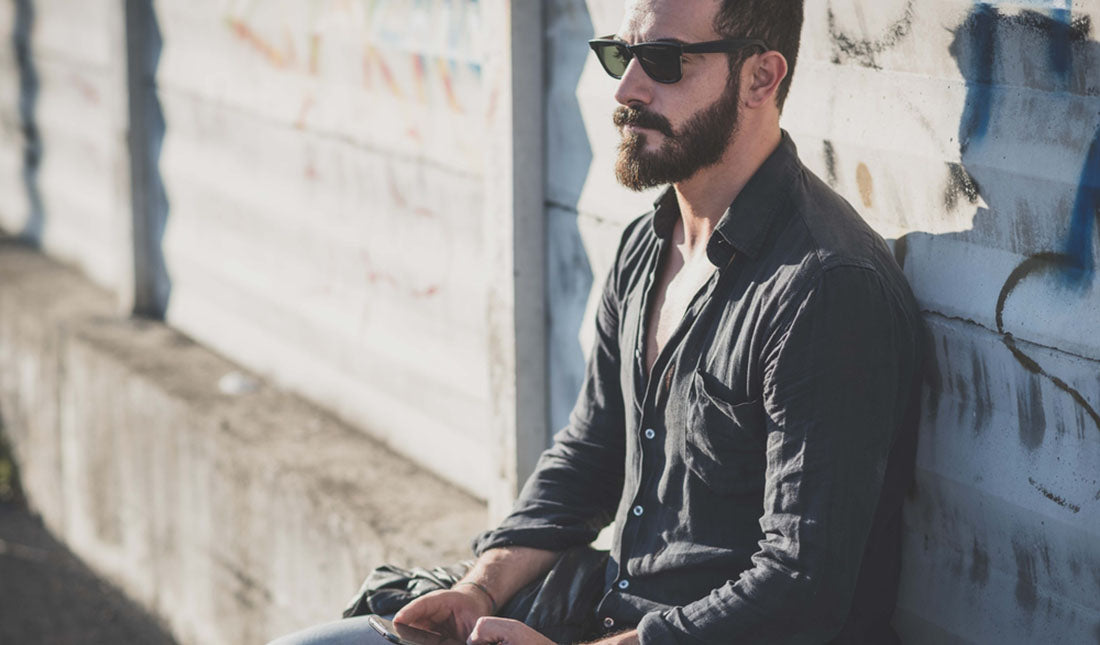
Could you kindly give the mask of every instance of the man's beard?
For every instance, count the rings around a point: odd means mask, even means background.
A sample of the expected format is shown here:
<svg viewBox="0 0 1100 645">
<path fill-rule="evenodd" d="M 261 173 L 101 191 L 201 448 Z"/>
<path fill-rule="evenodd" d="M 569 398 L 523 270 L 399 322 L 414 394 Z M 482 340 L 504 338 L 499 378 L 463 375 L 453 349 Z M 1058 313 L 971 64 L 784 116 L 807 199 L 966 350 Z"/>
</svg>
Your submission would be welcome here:
<svg viewBox="0 0 1100 645">
<path fill-rule="evenodd" d="M 639 191 L 652 187 L 686 180 L 702 169 L 718 163 L 738 126 L 739 83 L 729 83 L 721 96 L 711 105 L 697 112 L 676 133 L 665 116 L 647 110 L 621 106 L 614 111 L 613 120 L 622 134 L 615 170 L 618 181 L 631 190 Z M 636 131 L 627 131 L 622 128 L 628 125 L 656 130 L 665 137 L 658 151 L 646 152 L 646 134 Z"/>
</svg>

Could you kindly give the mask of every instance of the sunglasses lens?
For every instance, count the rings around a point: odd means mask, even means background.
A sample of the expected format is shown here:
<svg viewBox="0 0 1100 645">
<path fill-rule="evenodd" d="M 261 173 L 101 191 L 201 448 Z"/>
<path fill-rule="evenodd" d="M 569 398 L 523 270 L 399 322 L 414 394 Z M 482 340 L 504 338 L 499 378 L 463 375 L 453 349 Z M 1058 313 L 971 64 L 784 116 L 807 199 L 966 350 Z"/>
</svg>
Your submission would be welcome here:
<svg viewBox="0 0 1100 645">
<path fill-rule="evenodd" d="M 650 77 L 659 82 L 670 83 L 678 81 L 681 77 L 680 58 L 679 48 L 671 46 L 664 46 L 663 45 L 646 45 L 636 48 L 635 52 L 643 69 Z"/>
<path fill-rule="evenodd" d="M 600 43 L 595 48 L 598 59 L 608 74 L 617 79 L 621 78 L 627 68 L 631 56 L 629 52 L 624 46 L 613 43 Z"/>
</svg>

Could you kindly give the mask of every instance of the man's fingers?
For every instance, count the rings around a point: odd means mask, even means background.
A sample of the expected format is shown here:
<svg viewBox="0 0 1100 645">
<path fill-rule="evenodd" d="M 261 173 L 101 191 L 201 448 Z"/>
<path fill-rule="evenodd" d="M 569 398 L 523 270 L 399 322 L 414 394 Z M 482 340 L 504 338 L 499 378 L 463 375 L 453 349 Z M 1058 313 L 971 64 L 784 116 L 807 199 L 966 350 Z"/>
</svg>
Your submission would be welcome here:
<svg viewBox="0 0 1100 645">
<path fill-rule="evenodd" d="M 554 645 L 551 641 L 523 623 L 515 620 L 495 617 L 482 617 L 477 622 L 467 641 L 468 645 Z"/>
<path fill-rule="evenodd" d="M 449 618 L 451 613 L 445 602 L 435 596 L 437 592 L 433 592 L 414 600 L 397 612 L 394 618 L 394 622 L 413 625 L 433 626 Z"/>
</svg>

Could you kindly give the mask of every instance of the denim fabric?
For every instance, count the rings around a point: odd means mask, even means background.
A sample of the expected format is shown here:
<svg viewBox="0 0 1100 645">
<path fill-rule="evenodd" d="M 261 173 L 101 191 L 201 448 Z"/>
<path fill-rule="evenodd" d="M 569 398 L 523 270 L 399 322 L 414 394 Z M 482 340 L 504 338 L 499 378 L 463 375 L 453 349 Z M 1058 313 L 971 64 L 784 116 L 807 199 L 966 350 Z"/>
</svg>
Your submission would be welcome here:
<svg viewBox="0 0 1100 645">
<path fill-rule="evenodd" d="M 707 256 L 718 269 L 696 296 L 647 378 L 644 360 L 648 302 L 680 211 L 671 189 L 625 231 L 598 310 L 596 336 L 583 387 L 568 424 L 544 454 L 507 520 L 473 542 L 476 553 L 508 544 L 558 550 L 589 542 L 614 518 L 616 530 L 597 617 L 612 630 L 637 625 L 644 643 L 881 643 L 897 639 L 889 626 L 898 584 L 901 505 L 912 479 L 924 333 L 908 284 L 884 242 L 845 201 L 800 164 L 794 144 L 784 132 L 782 142 L 727 210 L 708 242 Z"/>
</svg>

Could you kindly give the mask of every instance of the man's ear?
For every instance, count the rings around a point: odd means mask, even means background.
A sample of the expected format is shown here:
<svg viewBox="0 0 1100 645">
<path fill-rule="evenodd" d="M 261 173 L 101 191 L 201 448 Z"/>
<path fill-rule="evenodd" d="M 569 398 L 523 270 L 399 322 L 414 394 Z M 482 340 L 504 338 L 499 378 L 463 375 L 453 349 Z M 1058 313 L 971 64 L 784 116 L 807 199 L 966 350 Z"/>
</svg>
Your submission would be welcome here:
<svg viewBox="0 0 1100 645">
<path fill-rule="evenodd" d="M 779 86 L 788 73 L 788 64 L 783 55 L 776 51 L 772 50 L 754 56 L 747 60 L 743 68 L 742 83 L 742 99 L 746 107 L 751 109 L 761 107 L 770 101 L 774 101 Z"/>
</svg>

